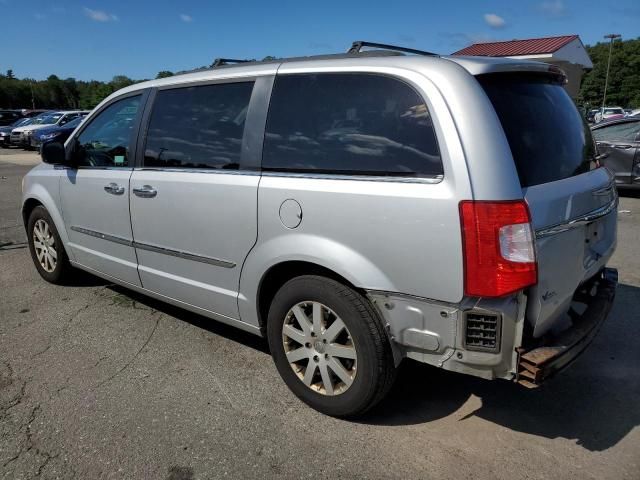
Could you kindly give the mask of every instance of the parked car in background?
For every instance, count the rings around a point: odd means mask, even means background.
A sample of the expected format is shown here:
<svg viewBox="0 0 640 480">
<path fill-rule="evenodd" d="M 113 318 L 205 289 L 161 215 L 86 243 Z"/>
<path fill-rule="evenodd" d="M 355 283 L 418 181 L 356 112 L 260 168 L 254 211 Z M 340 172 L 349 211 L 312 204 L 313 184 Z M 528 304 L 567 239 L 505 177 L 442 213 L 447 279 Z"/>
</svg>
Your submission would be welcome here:
<svg viewBox="0 0 640 480">
<path fill-rule="evenodd" d="M 627 117 L 620 119 L 601 123 L 592 127 L 592 133 L 599 152 L 604 157 L 599 161 L 615 175 L 615 180 L 617 188 L 640 188 L 640 117 Z"/>
<path fill-rule="evenodd" d="M 21 112 L 24 117 L 30 117 L 28 118 L 34 117 L 46 112 L 51 111 L 50 109 L 22 109 Z"/>
<path fill-rule="evenodd" d="M 24 117 L 20 111 L 12 110 L 0 110 L 0 126 L 7 126 Z"/>
<path fill-rule="evenodd" d="M 624 110 L 620 107 L 606 107 L 601 109 L 596 113 L 594 117 L 595 123 L 599 123 L 606 120 L 611 120 L 619 118 L 624 118 L 625 114 Z"/>
<path fill-rule="evenodd" d="M 335 416 L 359 415 L 386 396 L 402 358 L 488 379 L 503 378 L 533 388 L 579 355 L 596 334 L 611 308 L 616 288 L 616 271 L 605 267 L 615 248 L 618 197 L 610 171 L 598 167 L 592 135 L 565 89 L 565 75 L 546 64 L 506 58 L 444 57 L 428 54 L 405 56 L 401 47 L 382 46 L 397 52 L 371 52 L 252 63 L 228 66 L 136 84 L 112 94 L 95 109 L 65 143 L 49 142 L 42 146 L 43 163 L 23 177 L 23 215 L 34 266 L 45 281 L 64 284 L 78 267 L 122 285 L 258 335 L 266 335 L 279 375 L 298 397 L 320 411 Z"/>
<path fill-rule="evenodd" d="M 86 114 L 83 114 L 63 125 L 56 125 L 49 127 L 36 130 L 30 137 L 30 147 L 39 150 L 42 144 L 52 141 L 57 141 L 63 144 L 79 124 L 80 125 Z"/>
<path fill-rule="evenodd" d="M 592 109 L 587 112 L 586 117 L 587 122 L 591 123 L 595 123 L 595 115 L 598 113 L 599 109 Z"/>
<path fill-rule="evenodd" d="M 11 134 L 11 143 L 24 148 L 30 148 L 31 137 L 37 130 L 51 126 L 62 126 L 81 115 L 88 113 L 85 111 L 55 111 L 42 114 L 35 118 L 33 123 L 25 126 L 14 129 Z"/>
<path fill-rule="evenodd" d="M 21 118 L 16 120 L 10 125 L 0 127 L 0 147 L 5 148 L 9 147 L 10 143 L 10 136 L 12 130 L 18 127 L 25 126 L 32 122 L 34 120 L 31 118 Z"/>
</svg>

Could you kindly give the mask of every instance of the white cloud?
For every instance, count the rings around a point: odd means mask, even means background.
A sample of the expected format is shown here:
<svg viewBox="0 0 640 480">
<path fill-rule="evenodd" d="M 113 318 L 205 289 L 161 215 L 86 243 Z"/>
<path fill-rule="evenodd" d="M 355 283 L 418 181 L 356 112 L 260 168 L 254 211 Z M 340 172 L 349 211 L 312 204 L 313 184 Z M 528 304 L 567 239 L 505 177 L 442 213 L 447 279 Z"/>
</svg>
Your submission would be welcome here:
<svg viewBox="0 0 640 480">
<path fill-rule="evenodd" d="M 46 18 L 46 17 L 43 13 L 37 12 L 34 14 L 35 19 L 40 20 L 42 20 Z"/>
<path fill-rule="evenodd" d="M 116 21 L 119 19 L 116 15 L 100 10 L 95 10 L 84 7 L 83 9 L 86 16 L 93 20 L 99 22 L 103 22 Z"/>
<path fill-rule="evenodd" d="M 179 15 L 180 19 L 184 22 L 189 23 L 193 21 L 193 17 L 187 14 L 183 14 L 185 13 Z"/>
<path fill-rule="evenodd" d="M 539 6 L 541 11 L 546 14 L 553 17 L 560 17 L 566 15 L 566 7 L 563 2 L 563 0 L 547 0 L 542 2 Z"/>
<path fill-rule="evenodd" d="M 484 19 L 485 21 L 490 27 L 495 28 L 501 28 L 505 26 L 506 24 L 505 20 L 501 17 L 496 14 L 492 13 L 486 13 L 488 14 L 484 14 Z"/>
</svg>

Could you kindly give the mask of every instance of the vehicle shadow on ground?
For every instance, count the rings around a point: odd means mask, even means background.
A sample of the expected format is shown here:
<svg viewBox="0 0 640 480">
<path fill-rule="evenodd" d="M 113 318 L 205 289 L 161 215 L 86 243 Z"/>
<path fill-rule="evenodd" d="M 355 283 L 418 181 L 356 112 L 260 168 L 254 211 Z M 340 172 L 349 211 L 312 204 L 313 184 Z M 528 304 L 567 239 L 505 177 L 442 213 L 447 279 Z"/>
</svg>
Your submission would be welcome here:
<svg viewBox="0 0 640 480">
<path fill-rule="evenodd" d="M 140 304 L 144 305 L 153 310 L 158 311 L 199 328 L 206 330 L 212 333 L 264 353 L 269 354 L 268 344 L 264 338 L 257 336 L 234 327 L 172 305 L 167 303 L 122 287 L 118 285 L 110 284 L 108 288 L 117 293 L 123 295 Z"/>
<path fill-rule="evenodd" d="M 566 370 L 538 389 L 529 390 L 507 381 L 487 381 L 463 375 L 451 373 L 414 362 L 405 362 L 401 367 L 398 380 L 388 398 L 364 419 L 363 423 L 381 425 L 406 425 L 427 423 L 454 414 L 472 395 L 480 398 L 483 406 L 457 420 L 462 422 L 475 416 L 513 430 L 552 439 L 561 438 L 575 440 L 577 444 L 591 451 L 603 451 L 615 445 L 640 423 L 640 351 L 632 340 L 640 337 L 640 316 L 633 307 L 640 301 L 640 288 L 628 285 L 620 285 L 612 313 L 594 342 L 580 358 Z"/>
<path fill-rule="evenodd" d="M 636 198 L 640 198 L 640 189 L 633 189 L 629 188 L 631 189 L 618 189 L 619 196 L 622 197 Z"/>
<path fill-rule="evenodd" d="M 478 417 L 509 429 L 550 439 L 561 438 L 569 439 L 591 451 L 603 451 L 615 445 L 640 423 L 640 352 L 630 339 L 640 338 L 640 312 L 635 307 L 640 301 L 640 288 L 621 284 L 610 316 L 595 341 L 574 364 L 538 389 L 530 390 L 507 381 L 488 381 L 446 371 L 411 361 L 404 361 L 400 368 L 397 381 L 389 395 L 381 404 L 364 417 L 354 420 L 361 423 L 384 426 L 424 424 L 453 415 L 473 396 L 479 397 L 482 403 L 480 408 L 459 418 L 461 423 L 472 417 Z M 238 329 L 118 286 L 109 284 L 108 288 L 148 307 L 265 354 L 270 354 L 266 340 Z"/>
</svg>

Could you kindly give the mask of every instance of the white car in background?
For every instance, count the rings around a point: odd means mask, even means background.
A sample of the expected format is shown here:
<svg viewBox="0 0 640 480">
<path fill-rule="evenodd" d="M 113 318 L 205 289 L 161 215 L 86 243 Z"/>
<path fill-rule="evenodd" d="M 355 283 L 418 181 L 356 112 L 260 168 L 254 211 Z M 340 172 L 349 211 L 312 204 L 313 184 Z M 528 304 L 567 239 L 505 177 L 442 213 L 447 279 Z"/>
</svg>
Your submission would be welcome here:
<svg viewBox="0 0 640 480">
<path fill-rule="evenodd" d="M 605 107 L 595 114 L 594 121 L 595 119 L 595 123 L 600 123 L 601 121 L 617 119 L 618 118 L 622 118 L 625 116 L 625 112 L 623 108 L 619 107 Z"/>
<path fill-rule="evenodd" d="M 41 115 L 35 118 L 33 122 L 24 126 L 16 128 L 11 131 L 10 142 L 13 145 L 20 146 L 24 148 L 29 148 L 30 138 L 35 130 L 55 126 L 62 126 L 81 115 L 86 115 L 86 111 L 76 110 L 78 111 L 52 111 Z"/>
</svg>

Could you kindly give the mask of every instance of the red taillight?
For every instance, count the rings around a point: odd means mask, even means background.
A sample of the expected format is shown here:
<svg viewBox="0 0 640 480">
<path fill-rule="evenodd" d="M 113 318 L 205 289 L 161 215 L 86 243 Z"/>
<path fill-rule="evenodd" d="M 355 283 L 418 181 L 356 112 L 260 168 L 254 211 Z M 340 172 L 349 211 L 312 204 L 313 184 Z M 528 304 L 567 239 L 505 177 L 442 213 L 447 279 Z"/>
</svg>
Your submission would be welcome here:
<svg viewBox="0 0 640 480">
<path fill-rule="evenodd" d="M 537 283 L 537 273 L 530 214 L 526 203 L 522 200 L 514 201 L 461 201 L 460 206 L 465 271 L 464 276 L 465 295 L 483 297 L 501 297 Z"/>
</svg>

